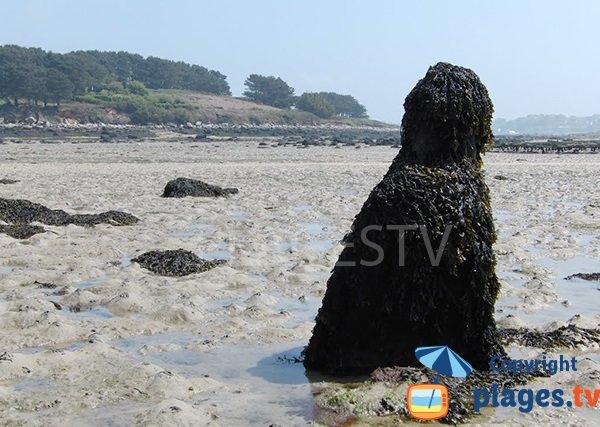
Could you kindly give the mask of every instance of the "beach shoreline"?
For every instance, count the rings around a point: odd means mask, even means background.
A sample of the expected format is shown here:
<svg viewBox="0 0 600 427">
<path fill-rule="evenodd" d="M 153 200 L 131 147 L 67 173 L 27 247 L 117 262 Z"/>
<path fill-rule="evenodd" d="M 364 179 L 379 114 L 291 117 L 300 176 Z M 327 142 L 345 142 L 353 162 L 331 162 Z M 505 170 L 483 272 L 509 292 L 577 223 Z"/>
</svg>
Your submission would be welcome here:
<svg viewBox="0 0 600 427">
<path fill-rule="evenodd" d="M 310 425 L 318 418 L 311 394 L 327 384 L 309 383 L 299 365 L 292 362 L 309 338 L 329 274 L 343 246 L 339 244 L 370 191 L 385 173 L 397 151 L 387 146 L 312 146 L 306 149 L 266 145 L 251 140 L 192 143 L 186 141 L 116 144 L 92 143 L 82 144 L 4 143 L 1 148 L 0 177 L 18 182 L 0 186 L 0 197 L 25 199 L 71 213 L 92 213 L 120 209 L 141 219 L 135 226 L 44 226 L 48 231 L 21 241 L 0 233 L 3 255 L 0 261 L 0 354 L 7 354 L 0 362 L 0 424 L 13 426 L 104 425 L 238 425 L 247 416 L 247 425 Z M 567 274 L 600 272 L 600 194 L 597 190 L 600 156 L 591 154 L 488 153 L 484 158 L 486 181 L 490 188 L 498 239 L 495 246 L 497 271 L 502 287 L 495 314 L 499 326 L 551 329 L 570 324 L 598 329 L 598 283 L 576 279 L 566 283 Z M 205 259 L 224 259 L 228 262 L 207 272 L 179 278 L 158 276 L 130 261 L 145 251 L 186 248 Z M 524 418 L 518 411 L 498 410 L 472 419 L 472 425 L 551 425 L 556 420 L 567 420 L 573 425 L 594 425 L 589 411 L 540 409 Z M 160 198 L 165 183 L 182 175 L 225 187 L 239 187 L 239 193 L 226 198 Z M 535 381 L 535 386 L 585 384 L 595 387 L 593 377 L 600 369 L 599 349 L 560 350 L 556 353 L 584 357 L 581 370 Z M 514 348 L 532 358 L 541 354 L 539 349 Z"/>
</svg>

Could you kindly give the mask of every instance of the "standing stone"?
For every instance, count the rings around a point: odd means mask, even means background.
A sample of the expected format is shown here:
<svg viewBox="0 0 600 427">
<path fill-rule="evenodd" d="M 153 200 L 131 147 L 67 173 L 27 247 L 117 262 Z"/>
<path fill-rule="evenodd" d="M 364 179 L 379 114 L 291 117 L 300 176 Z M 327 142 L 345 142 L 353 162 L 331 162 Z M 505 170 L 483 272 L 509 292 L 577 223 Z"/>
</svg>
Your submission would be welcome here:
<svg viewBox="0 0 600 427">
<path fill-rule="evenodd" d="M 342 375 L 368 372 L 383 366 L 420 366 L 413 353 L 417 346 L 448 345 L 478 369 L 486 369 L 492 356 L 505 354 L 498 340 L 494 318 L 494 305 L 499 289 L 492 246 L 496 238 L 488 189 L 483 179 L 481 154 L 492 141 L 491 123 L 493 107 L 486 88 L 472 70 L 445 63 L 439 63 L 429 69 L 405 100 L 401 134 L 402 148 L 381 182 L 374 188 L 354 221 L 350 233 L 344 238 L 345 246 L 327 284 L 327 289 L 310 342 L 304 353 L 306 368 Z M 409 226 L 414 228 L 403 233 L 396 226 Z"/>
</svg>

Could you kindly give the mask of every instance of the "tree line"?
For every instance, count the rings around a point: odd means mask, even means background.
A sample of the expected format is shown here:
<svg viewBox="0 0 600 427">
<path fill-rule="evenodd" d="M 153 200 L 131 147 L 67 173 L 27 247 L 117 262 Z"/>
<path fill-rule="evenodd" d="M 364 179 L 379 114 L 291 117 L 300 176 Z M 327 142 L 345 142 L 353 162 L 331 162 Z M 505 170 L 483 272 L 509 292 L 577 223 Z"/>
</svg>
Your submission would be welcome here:
<svg viewBox="0 0 600 427">
<path fill-rule="evenodd" d="M 123 52 L 77 51 L 64 54 L 48 52 L 38 48 L 25 48 L 13 45 L 0 46 L 0 96 L 10 103 L 17 105 L 21 102 L 37 103 L 41 102 L 45 105 L 51 102 L 56 104 L 90 92 L 98 92 L 116 82 L 124 86 L 133 81 L 138 81 L 147 87 L 153 89 L 186 89 L 220 95 L 231 95 L 230 88 L 224 74 L 198 65 L 192 65 L 179 61 L 174 61 L 152 57 L 145 58 L 140 55 Z"/>
<path fill-rule="evenodd" d="M 295 89 L 279 77 L 252 74 L 245 80 L 245 85 L 247 89 L 244 93 L 245 97 L 259 103 L 273 106 L 279 108 L 286 108 L 295 107 L 300 110 L 306 111 L 314 114 L 322 118 L 330 118 L 334 116 L 341 117 L 357 117 L 361 118 L 368 117 L 366 108 L 361 104 L 351 95 L 343 95 L 332 92 L 305 92 L 299 97 L 294 95 Z"/>
<path fill-rule="evenodd" d="M 140 99 L 149 97 L 146 89 L 184 89 L 219 95 L 232 95 L 224 74 L 198 65 L 152 57 L 146 57 L 126 52 L 78 51 L 62 54 L 45 51 L 39 48 L 26 48 L 14 45 L 0 46 L 0 99 L 15 106 L 24 103 L 47 106 L 49 102 L 59 105 L 64 101 L 75 99 L 86 102 L 110 101 L 121 110 L 143 112 L 139 117 L 154 117 L 153 110 L 165 107 L 182 109 L 181 105 L 165 106 L 155 99 Z M 246 90 L 243 95 L 252 101 L 280 108 L 294 108 L 312 113 L 321 118 L 340 117 L 368 117 L 366 108 L 350 95 L 343 95 L 332 92 L 306 92 L 296 97 L 293 88 L 279 77 L 250 74 L 245 82 Z"/>
</svg>

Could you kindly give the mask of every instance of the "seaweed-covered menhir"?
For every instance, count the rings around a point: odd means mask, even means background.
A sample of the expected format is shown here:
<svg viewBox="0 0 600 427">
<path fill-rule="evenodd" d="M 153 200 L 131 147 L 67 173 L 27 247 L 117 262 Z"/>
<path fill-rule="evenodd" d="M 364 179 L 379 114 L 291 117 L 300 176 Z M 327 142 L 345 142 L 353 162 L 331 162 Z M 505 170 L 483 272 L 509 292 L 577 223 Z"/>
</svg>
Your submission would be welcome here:
<svg viewBox="0 0 600 427">
<path fill-rule="evenodd" d="M 187 196 L 198 197 L 215 197 L 226 196 L 239 193 L 237 188 L 224 188 L 214 185 L 208 184 L 202 181 L 188 178 L 182 178 L 180 177 L 168 182 L 165 187 L 162 197 L 182 198 Z"/>
<path fill-rule="evenodd" d="M 117 226 L 131 225 L 137 223 L 140 219 L 128 213 L 119 211 L 109 211 L 97 214 L 70 214 L 62 210 L 58 210 L 50 209 L 40 204 L 20 199 L 8 199 L 0 198 L 0 220 L 12 224 L 28 224 L 32 222 L 38 222 L 49 225 L 60 226 L 71 224 L 82 226 L 93 226 L 101 223 L 105 223 Z"/>
<path fill-rule="evenodd" d="M 488 189 L 483 179 L 481 154 L 492 141 L 491 122 L 493 107 L 486 88 L 472 70 L 439 62 L 428 71 L 406 98 L 402 123 L 402 147 L 383 179 L 372 191 L 353 223 L 351 231 L 345 238 L 345 246 L 331 275 L 309 344 L 304 352 L 306 368 L 336 374 L 367 373 L 380 366 L 420 366 L 413 352 L 417 346 L 448 345 L 478 369 L 488 369 L 491 356 L 506 356 L 499 340 L 494 319 L 494 305 L 499 289 L 492 246 L 496 238 Z M 422 227 L 414 231 L 405 231 L 403 240 L 397 226 Z M 442 251 L 438 264 L 430 260 L 431 250 Z M 448 226 L 451 226 L 446 246 L 440 245 Z M 379 254 L 374 244 L 382 249 L 383 261 L 374 263 Z M 426 246 L 423 231 L 428 235 L 432 246 Z M 379 226 L 381 231 L 371 229 L 367 234 L 370 226 Z"/>
<path fill-rule="evenodd" d="M 147 252 L 131 260 L 156 274 L 167 276 L 184 276 L 196 273 L 205 272 L 226 262 L 225 260 L 206 260 L 199 257 L 192 252 L 183 249 L 171 250 L 160 251 L 158 250 Z"/>
</svg>

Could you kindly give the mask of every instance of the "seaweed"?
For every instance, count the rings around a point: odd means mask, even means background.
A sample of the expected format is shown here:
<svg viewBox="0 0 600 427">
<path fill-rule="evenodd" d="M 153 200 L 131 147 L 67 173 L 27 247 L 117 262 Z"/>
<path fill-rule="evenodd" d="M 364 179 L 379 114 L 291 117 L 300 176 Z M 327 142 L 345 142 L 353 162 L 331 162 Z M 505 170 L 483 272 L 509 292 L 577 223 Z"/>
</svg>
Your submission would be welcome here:
<svg viewBox="0 0 600 427">
<path fill-rule="evenodd" d="M 162 197 L 181 198 L 189 196 L 196 197 L 220 197 L 238 193 L 238 188 L 224 188 L 214 185 L 208 184 L 203 181 L 180 177 L 168 182 L 165 187 Z"/>
<path fill-rule="evenodd" d="M 504 345 L 515 343 L 525 346 L 536 347 L 546 349 L 587 347 L 600 344 L 600 329 L 596 329 L 582 328 L 575 325 L 567 325 L 548 332 L 533 330 L 522 328 L 509 328 L 499 329 L 499 338 Z"/>
<path fill-rule="evenodd" d="M 10 199 L 0 198 L 0 220 L 8 223 L 17 224 L 29 224 L 33 222 L 39 222 L 48 225 L 61 226 L 72 224 L 83 226 L 92 226 L 102 223 L 106 223 L 116 226 L 132 225 L 136 223 L 140 220 L 129 213 L 118 211 L 109 211 L 98 214 L 76 214 L 72 215 L 62 210 L 56 210 L 50 209 L 40 204 L 21 199 Z"/>
<path fill-rule="evenodd" d="M 10 179 L 2 178 L 4 179 L 0 179 L 0 184 L 6 185 L 10 184 L 14 184 L 19 182 L 19 180 Z"/>
<path fill-rule="evenodd" d="M 33 235 L 46 232 L 44 228 L 40 226 L 31 225 L 27 224 L 12 224 L 4 225 L 0 224 L 0 233 L 5 234 L 16 239 L 27 239 L 33 236 Z"/>
<path fill-rule="evenodd" d="M 227 261 L 219 259 L 215 260 L 206 260 L 199 257 L 192 252 L 182 249 L 170 250 L 160 251 L 158 250 L 147 252 L 131 260 L 156 274 L 167 276 L 184 276 L 196 273 L 204 272 L 216 267 Z"/>
<path fill-rule="evenodd" d="M 578 273 L 572 274 L 568 276 L 564 279 L 569 280 L 570 280 L 574 278 L 577 278 L 589 281 L 600 281 L 600 273 L 596 272 L 597 273 Z"/>
</svg>

